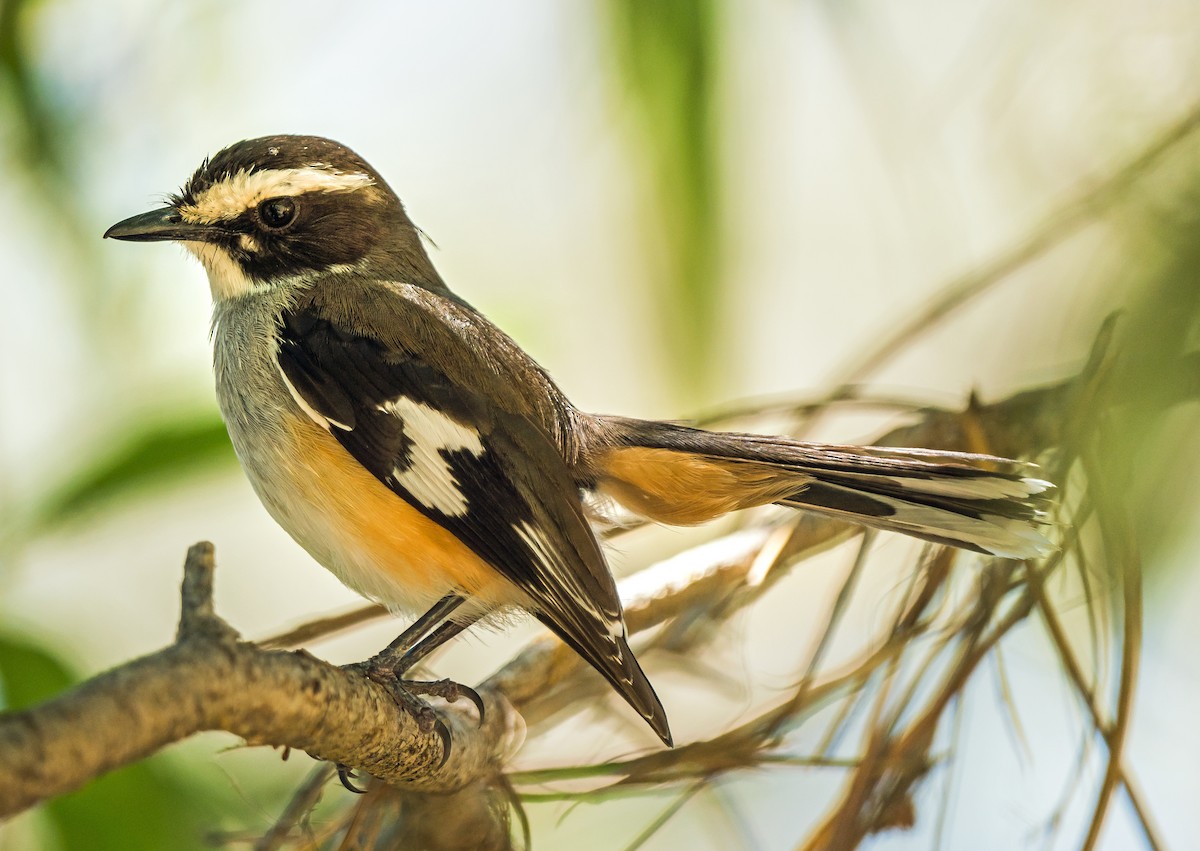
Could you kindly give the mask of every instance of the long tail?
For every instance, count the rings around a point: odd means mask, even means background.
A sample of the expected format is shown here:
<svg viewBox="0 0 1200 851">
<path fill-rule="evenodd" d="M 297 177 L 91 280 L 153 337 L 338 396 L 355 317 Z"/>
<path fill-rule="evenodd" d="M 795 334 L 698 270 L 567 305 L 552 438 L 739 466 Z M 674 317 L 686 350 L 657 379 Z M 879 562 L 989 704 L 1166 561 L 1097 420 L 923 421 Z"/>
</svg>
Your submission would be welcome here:
<svg viewBox="0 0 1200 851">
<path fill-rule="evenodd" d="M 660 522 L 679 525 L 703 522 L 732 510 L 773 503 L 812 510 L 876 528 L 900 532 L 923 539 L 1009 558 L 1032 558 L 1053 550 L 1053 544 L 1041 533 L 1054 485 L 1037 477 L 1035 465 L 991 456 L 927 450 L 840 446 L 806 443 L 783 437 L 705 431 L 669 423 L 600 416 L 607 449 L 597 457 L 598 488 L 634 512 Z"/>
</svg>

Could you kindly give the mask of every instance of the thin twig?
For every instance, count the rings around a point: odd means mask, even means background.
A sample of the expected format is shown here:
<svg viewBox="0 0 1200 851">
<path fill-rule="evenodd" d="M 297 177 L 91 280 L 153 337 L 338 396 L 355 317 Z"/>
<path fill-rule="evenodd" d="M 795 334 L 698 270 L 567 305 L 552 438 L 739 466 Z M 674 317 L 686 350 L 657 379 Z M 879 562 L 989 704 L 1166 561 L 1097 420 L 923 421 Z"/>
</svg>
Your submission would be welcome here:
<svg viewBox="0 0 1200 851">
<path fill-rule="evenodd" d="M 1147 146 L 1108 176 L 1082 191 L 1032 229 L 1030 235 L 989 262 L 950 283 L 925 309 L 884 333 L 881 340 L 845 367 L 833 382 L 831 396 L 837 398 L 843 389 L 861 381 L 902 350 L 909 341 L 950 315 L 958 308 L 980 295 L 1077 231 L 1108 208 L 1148 171 L 1200 128 L 1200 105 L 1195 105 Z"/>
<path fill-rule="evenodd" d="M 377 604 L 370 604 L 345 612 L 314 619 L 294 628 L 259 641 L 258 644 L 265 649 L 288 649 L 305 645 L 318 639 L 328 637 L 338 632 L 364 624 L 387 615 L 387 609 Z"/>
<path fill-rule="evenodd" d="M 1108 559 L 1122 579 L 1123 625 L 1120 676 L 1114 722 L 1106 737 L 1109 755 L 1087 836 L 1082 847 L 1084 851 L 1092 851 L 1099 839 L 1108 806 L 1121 778 L 1124 747 L 1130 723 L 1140 657 L 1142 629 L 1142 580 L 1141 563 L 1124 510 L 1107 491 L 1107 482 L 1094 462 L 1085 457 L 1097 505 L 1102 511 L 1101 535 Z"/>
<path fill-rule="evenodd" d="M 293 795 L 284 811 L 274 825 L 254 843 L 254 851 L 273 851 L 282 847 L 297 824 L 309 814 L 319 801 L 326 786 L 333 776 L 335 769 L 332 763 L 324 762 L 317 765 Z"/>
<path fill-rule="evenodd" d="M 1034 572 L 1031 576 L 1030 587 L 1037 598 L 1038 611 L 1061 663 L 1082 703 L 1088 711 L 1093 725 L 1110 748 L 1110 759 L 1112 726 L 1102 715 L 1096 699 L 1095 691 L 1086 680 L 1082 667 L 1071 646 L 1065 630 L 1046 596 L 1040 573 Z M 1121 778 L 1124 784 L 1147 846 L 1154 851 L 1160 851 L 1166 847 L 1159 830 L 1152 819 L 1142 792 L 1130 769 L 1122 760 L 1119 765 Z"/>
</svg>

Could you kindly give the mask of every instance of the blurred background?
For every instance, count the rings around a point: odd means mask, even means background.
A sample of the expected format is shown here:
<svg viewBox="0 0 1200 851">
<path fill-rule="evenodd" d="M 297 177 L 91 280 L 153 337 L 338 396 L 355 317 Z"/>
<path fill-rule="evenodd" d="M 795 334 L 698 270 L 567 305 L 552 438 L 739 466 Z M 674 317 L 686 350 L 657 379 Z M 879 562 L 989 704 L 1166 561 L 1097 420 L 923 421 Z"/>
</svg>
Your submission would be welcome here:
<svg viewBox="0 0 1200 851">
<path fill-rule="evenodd" d="M 1123 467 L 1110 478 L 1138 536 L 1145 569 L 1144 651 L 1126 754 L 1166 844 L 1185 848 L 1198 833 L 1200 641 L 1195 387 L 1176 405 L 1178 356 L 1196 348 L 1200 258 L 1200 7 L 1184 0 L 830 2 L 795 0 L 554 3 L 313 3 L 0 0 L 0 706 L 20 707 L 172 640 L 184 549 L 201 538 L 217 543 L 217 609 L 247 637 L 259 637 L 359 602 L 273 525 L 238 471 L 211 397 L 208 282 L 178 248 L 102 242 L 108 225 L 160 203 L 207 156 L 235 140 L 282 131 L 326 135 L 352 146 L 386 177 L 437 248 L 432 256 L 447 282 L 530 350 L 582 409 L 649 417 L 692 417 L 738 399 L 816 397 L 852 381 L 921 404 L 963 406 L 972 390 L 988 401 L 1078 373 L 1105 315 L 1124 310 L 1117 407 L 1105 412 Z M 1103 765 L 1095 740 L 1033 622 L 1012 638 L 1007 696 L 1025 722 L 1015 738 L 997 710 L 997 687 L 990 673 L 964 707 L 955 757 L 933 771 L 915 828 L 872 837 L 869 848 L 1078 847 Z M 210 733 L 0 826 L 0 849 L 200 847 L 210 831 L 263 832 L 308 764 Z M 805 837 L 840 781 L 821 768 L 730 772 L 665 822 L 644 848 L 789 848 Z M 528 806 L 538 847 L 626 847 L 672 803 L 667 794 Z M 781 683 L 792 677 L 810 634 L 786 622 L 740 621 L 731 664 L 760 666 Z M 439 662 L 439 673 L 469 682 L 513 654 L 530 628 L 464 640 Z M 335 663 L 365 657 L 397 632 L 388 622 L 313 647 Z M 875 414 L 822 419 L 812 437 L 866 442 L 897 421 Z M 1115 797 L 1098 847 L 1127 848 L 1144 842 L 1125 798 Z M 668 530 L 613 555 L 628 571 L 696 539 Z M 673 699 L 663 695 L 677 727 L 700 736 L 709 720 Z M 815 561 L 791 585 L 799 597 L 828 591 Z M 955 307 L 887 349 L 887 341 L 936 304 Z M 1102 669 L 1109 646 L 1102 640 L 1090 660 Z"/>
</svg>

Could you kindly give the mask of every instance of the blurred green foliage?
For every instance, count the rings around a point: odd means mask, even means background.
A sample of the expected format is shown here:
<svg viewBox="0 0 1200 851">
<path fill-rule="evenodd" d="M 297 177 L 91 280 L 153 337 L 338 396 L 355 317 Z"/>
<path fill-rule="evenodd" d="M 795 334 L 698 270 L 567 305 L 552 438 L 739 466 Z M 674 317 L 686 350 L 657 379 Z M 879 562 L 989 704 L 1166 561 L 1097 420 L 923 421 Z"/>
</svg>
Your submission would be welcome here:
<svg viewBox="0 0 1200 851">
<path fill-rule="evenodd" d="M 654 224 L 662 239 L 661 266 L 645 282 L 653 293 L 657 320 L 664 334 L 663 356 L 673 373 L 670 377 L 693 406 L 712 388 L 719 352 L 717 327 L 722 303 L 722 232 L 720 210 L 719 98 L 720 46 L 718 4 L 709 0 L 664 0 L 660 2 L 617 0 L 600 4 L 611 23 L 616 76 L 640 124 L 636 147 L 642 154 L 648 186 L 653 190 Z"/>
<path fill-rule="evenodd" d="M 1125 209 L 1114 210 L 1112 220 L 1122 237 L 1116 284 L 1126 306 L 1120 319 L 1111 374 L 1097 425 L 1106 440 L 1102 462 L 1109 492 L 1125 505 L 1149 569 L 1181 562 L 1170 553 L 1194 535 L 1196 511 L 1200 506 L 1200 487 L 1195 486 L 1200 469 L 1200 307 L 1200 179 L 1200 145 L 1191 142 L 1162 173 L 1151 178 Z M 1157 584 L 1169 579 L 1169 575 L 1151 570 L 1147 576 Z"/>
<path fill-rule="evenodd" d="M 155 851 L 206 847 L 202 837 L 220 814 L 206 791 L 161 757 L 155 757 L 110 773 L 81 790 L 47 802 L 41 810 L 42 824 L 48 840 L 63 849 L 87 849 L 97 851 Z M 29 636 L 0 635 L 0 709 L 15 710 L 36 704 L 64 692 L 78 681 L 77 675 L 62 661 Z"/>
<path fill-rule="evenodd" d="M 48 96 L 42 81 L 38 79 L 30 53 L 29 31 L 35 16 L 44 4 L 44 0 L 0 0 L 0 89 L 6 97 L 5 111 L 8 115 L 9 124 L 16 136 L 13 153 L 26 167 L 51 180 L 61 177 L 64 166 L 63 147 L 70 143 L 70 135 L 66 132 L 72 123 L 71 117 L 62 113 L 56 106 L 59 100 Z"/>
<path fill-rule="evenodd" d="M 115 274 L 110 256 L 101 250 L 85 198 L 77 192 L 78 179 L 73 170 L 99 104 L 66 98 L 47 69 L 38 65 L 36 51 L 38 26 L 47 20 L 56 5 L 48 0 L 0 0 L 0 111 L 7 137 L 3 149 L 6 180 L 28 183 L 24 216 L 41 227 L 43 250 L 70 262 L 73 274 L 56 276 L 53 284 L 70 292 L 68 302 L 80 318 L 74 333 L 87 338 L 98 358 L 123 341 L 122 335 L 107 333 L 109 327 L 130 324 L 112 295 L 137 285 Z"/>
<path fill-rule="evenodd" d="M 232 469 L 235 457 L 224 425 L 216 411 L 159 422 L 138 421 L 124 440 L 118 441 L 89 466 L 77 471 L 64 486 L 46 497 L 35 507 L 33 516 L 22 531 L 27 536 L 46 534 L 58 527 L 99 511 L 112 509 L 121 499 L 142 494 L 150 489 L 185 483 L 196 475 L 224 467 Z"/>
</svg>

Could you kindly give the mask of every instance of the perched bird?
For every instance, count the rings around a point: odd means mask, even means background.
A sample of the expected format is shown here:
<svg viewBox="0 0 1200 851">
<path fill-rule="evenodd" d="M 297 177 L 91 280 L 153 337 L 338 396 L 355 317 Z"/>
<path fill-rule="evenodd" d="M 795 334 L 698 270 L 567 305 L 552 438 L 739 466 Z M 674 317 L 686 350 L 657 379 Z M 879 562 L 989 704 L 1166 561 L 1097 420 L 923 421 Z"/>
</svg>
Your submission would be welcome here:
<svg viewBox="0 0 1200 851">
<path fill-rule="evenodd" d="M 621 602 L 582 502 L 587 491 L 607 496 L 642 517 L 668 524 L 697 524 L 734 510 L 773 503 L 808 509 L 869 526 L 1004 557 L 1027 559 L 1050 547 L 1038 529 L 1050 488 L 1027 464 L 993 457 L 927 450 L 830 446 L 771 436 L 708 432 L 670 423 L 585 413 L 572 406 L 542 367 L 442 281 L 396 194 L 367 162 L 339 143 L 318 137 L 282 135 L 237 142 L 205 161 L 166 206 L 111 226 L 104 236 L 129 241 L 177 240 L 205 266 L 212 290 L 216 394 L 237 455 L 264 506 L 301 546 L 347 585 L 398 612 L 425 613 L 388 648 L 364 664 L 368 674 L 425 721 L 433 713 L 415 694 L 439 693 L 435 685 L 406 682 L 403 674 L 432 650 L 475 622 L 520 609 L 531 612 L 597 670 L 668 746 L 672 741 L 665 711 L 627 643 Z"/>
</svg>

